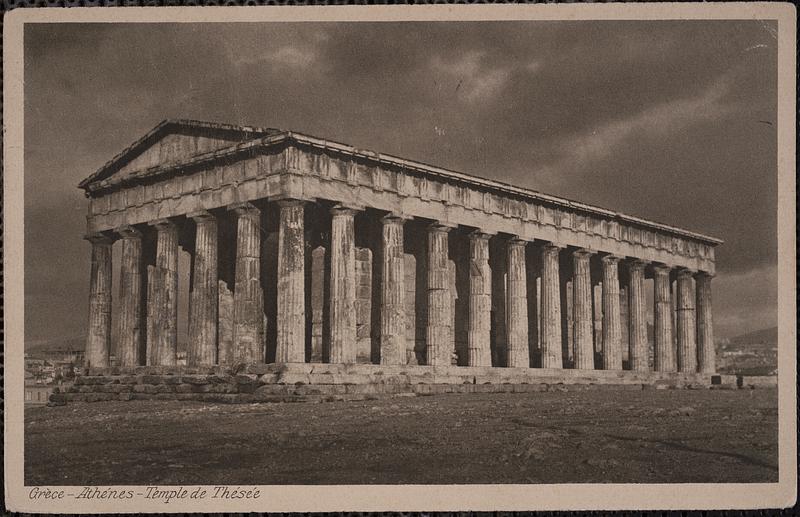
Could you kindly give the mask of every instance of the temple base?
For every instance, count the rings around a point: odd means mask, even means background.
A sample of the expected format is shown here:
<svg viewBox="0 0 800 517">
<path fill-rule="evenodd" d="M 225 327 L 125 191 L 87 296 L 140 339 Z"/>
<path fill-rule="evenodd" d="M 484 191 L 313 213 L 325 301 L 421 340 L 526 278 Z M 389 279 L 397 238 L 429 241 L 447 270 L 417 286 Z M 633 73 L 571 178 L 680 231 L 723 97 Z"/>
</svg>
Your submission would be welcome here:
<svg viewBox="0 0 800 517">
<path fill-rule="evenodd" d="M 559 369 L 471 367 L 388 366 L 367 364 L 351 364 L 290 363 L 242 366 L 237 372 L 227 367 L 136 367 L 88 368 L 62 396 L 67 401 L 188 400 L 231 403 L 294 401 L 360 400 L 383 396 L 406 396 L 448 393 L 532 392 L 554 390 L 633 389 L 737 389 L 736 375 Z"/>
</svg>

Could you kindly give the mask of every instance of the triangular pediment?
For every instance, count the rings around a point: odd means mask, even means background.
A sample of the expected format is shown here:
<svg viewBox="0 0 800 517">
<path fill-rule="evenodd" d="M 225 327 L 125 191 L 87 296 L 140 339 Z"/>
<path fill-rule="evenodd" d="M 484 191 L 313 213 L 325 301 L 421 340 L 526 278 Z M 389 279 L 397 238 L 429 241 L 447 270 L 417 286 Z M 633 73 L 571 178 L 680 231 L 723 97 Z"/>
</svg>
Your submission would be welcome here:
<svg viewBox="0 0 800 517">
<path fill-rule="evenodd" d="M 136 172 L 155 167 L 177 165 L 189 161 L 195 156 L 221 149 L 243 141 L 268 135 L 279 131 L 270 129 L 185 120 L 165 120 L 113 158 L 92 175 L 81 182 L 78 187 L 85 188 L 94 183 L 114 178 L 122 179 Z"/>
</svg>

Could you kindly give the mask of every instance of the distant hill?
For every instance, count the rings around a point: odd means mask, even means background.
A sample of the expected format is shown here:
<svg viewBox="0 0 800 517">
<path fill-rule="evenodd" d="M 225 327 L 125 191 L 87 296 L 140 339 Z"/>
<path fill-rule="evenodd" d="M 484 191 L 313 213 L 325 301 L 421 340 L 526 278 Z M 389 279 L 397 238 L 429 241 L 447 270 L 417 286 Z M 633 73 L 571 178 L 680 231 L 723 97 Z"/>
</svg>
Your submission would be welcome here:
<svg viewBox="0 0 800 517">
<path fill-rule="evenodd" d="M 729 339 L 730 343 L 735 345 L 742 344 L 756 344 L 760 343 L 767 344 L 777 344 L 778 340 L 778 326 L 769 328 L 743 334 Z"/>
<path fill-rule="evenodd" d="M 46 340 L 41 340 L 27 341 L 25 344 L 25 352 L 30 354 L 38 352 L 55 352 L 78 351 L 84 350 L 86 339 L 85 335 L 77 335 L 73 336 Z"/>
<path fill-rule="evenodd" d="M 751 332 L 728 339 L 719 340 L 717 344 L 717 362 L 718 370 L 722 373 L 726 373 L 746 375 L 773 375 L 777 373 L 777 353 L 778 331 L 777 326 Z"/>
</svg>

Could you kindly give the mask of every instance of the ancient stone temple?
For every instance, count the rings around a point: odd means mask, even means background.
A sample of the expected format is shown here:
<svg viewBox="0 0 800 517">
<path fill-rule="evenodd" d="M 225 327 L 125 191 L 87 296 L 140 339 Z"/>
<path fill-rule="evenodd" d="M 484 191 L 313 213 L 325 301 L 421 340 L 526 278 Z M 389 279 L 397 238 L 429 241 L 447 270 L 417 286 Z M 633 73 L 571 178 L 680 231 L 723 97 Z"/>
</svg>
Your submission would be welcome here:
<svg viewBox="0 0 800 517">
<path fill-rule="evenodd" d="M 716 238 L 604 209 L 420 163 L 289 131 L 178 120 L 164 121 L 80 184 L 89 200 L 87 223 L 92 262 L 86 359 L 91 367 L 107 367 L 113 354 L 117 367 L 168 366 L 177 364 L 179 303 L 179 253 L 190 254 L 187 366 L 279 363 L 344 364 L 529 370 L 532 374 L 564 370 L 711 373 L 715 370 L 711 298 Z M 112 271 L 121 271 L 117 291 L 112 293 Z M 652 314 L 653 338 L 648 338 L 648 314 Z M 121 251 L 111 253 L 116 240 Z M 119 297 L 112 312 L 112 296 Z"/>
</svg>

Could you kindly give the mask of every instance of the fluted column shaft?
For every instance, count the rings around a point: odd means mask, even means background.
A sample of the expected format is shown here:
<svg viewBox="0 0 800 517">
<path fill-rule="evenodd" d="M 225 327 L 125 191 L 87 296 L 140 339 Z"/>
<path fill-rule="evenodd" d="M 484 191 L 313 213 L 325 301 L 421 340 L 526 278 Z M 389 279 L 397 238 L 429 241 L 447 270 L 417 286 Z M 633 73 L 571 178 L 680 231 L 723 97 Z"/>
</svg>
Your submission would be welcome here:
<svg viewBox="0 0 800 517">
<path fill-rule="evenodd" d="M 157 230 L 156 263 L 148 268 L 147 339 L 147 365 L 175 365 L 177 360 L 177 317 L 178 265 L 178 227 L 168 220 L 160 220 L 153 223 Z"/>
<path fill-rule="evenodd" d="M 218 362 L 218 353 L 217 346 L 219 289 L 218 268 L 218 226 L 216 218 L 208 212 L 190 214 L 196 224 L 195 252 L 193 264 L 192 283 L 190 297 L 189 330 L 189 344 L 187 352 L 187 364 L 191 366 L 204 365 L 212 365 Z"/>
<path fill-rule="evenodd" d="M 621 318 L 620 307 L 620 290 L 618 270 L 619 258 L 614 256 L 606 256 L 602 258 L 603 272 L 603 370 L 622 370 Z"/>
<path fill-rule="evenodd" d="M 452 303 L 449 281 L 448 258 L 448 233 L 451 228 L 441 224 L 434 223 L 428 227 L 427 267 L 428 309 L 426 335 L 426 363 L 431 366 L 450 365 L 454 346 L 452 323 Z"/>
<path fill-rule="evenodd" d="M 541 334 L 542 368 L 563 368 L 560 294 L 559 271 L 559 255 L 560 247 L 551 244 L 547 244 L 542 247 L 541 302 Z"/>
<path fill-rule="evenodd" d="M 297 200 L 285 200 L 279 203 L 280 211 L 278 247 L 277 302 L 277 329 L 276 362 L 288 362 L 301 363 L 305 361 L 305 245 L 304 222 L 304 202 Z"/>
<path fill-rule="evenodd" d="M 633 261 L 628 266 L 629 279 L 628 286 L 629 307 L 628 311 L 629 337 L 629 357 L 630 369 L 636 371 L 649 371 L 648 356 L 647 327 L 647 312 L 645 302 L 644 273 L 645 263 L 640 261 Z"/>
<path fill-rule="evenodd" d="M 356 315 L 355 310 L 356 288 L 355 263 L 354 218 L 356 210 L 343 207 L 335 207 L 332 211 L 330 285 L 330 363 L 356 363 Z"/>
<path fill-rule="evenodd" d="M 695 307 L 695 295 L 692 280 L 693 272 L 683 269 L 678 272 L 677 281 L 677 304 L 676 308 L 677 314 L 677 362 L 678 372 L 697 372 L 696 320 Z"/>
<path fill-rule="evenodd" d="M 573 326 L 575 369 L 594 369 L 593 321 L 592 304 L 592 288 L 590 264 L 591 253 L 585 250 L 578 250 L 573 253 Z"/>
<path fill-rule="evenodd" d="M 670 276 L 670 268 L 663 266 L 655 266 L 654 274 L 654 370 L 660 372 L 676 372 L 675 359 L 675 351 L 672 336 L 672 310 Z"/>
<path fill-rule="evenodd" d="M 89 311 L 88 330 L 85 357 L 88 366 L 97 367 L 104 367 L 109 366 L 109 361 L 111 342 L 111 314 L 112 292 L 112 248 L 113 240 L 109 237 L 102 235 L 92 235 L 86 237 L 92 244 L 91 261 Z"/>
<path fill-rule="evenodd" d="M 491 307 L 492 273 L 489 263 L 489 243 L 490 235 L 480 232 L 474 232 L 469 235 L 470 257 L 468 343 L 468 366 L 491 366 L 491 350 L 490 346 L 491 338 Z"/>
<path fill-rule="evenodd" d="M 713 333 L 712 310 L 711 281 L 711 275 L 701 272 L 695 276 L 696 290 L 697 334 L 697 345 L 698 371 L 704 373 L 716 373 L 715 351 Z"/>
<path fill-rule="evenodd" d="M 264 363 L 264 337 L 263 290 L 261 284 L 260 260 L 261 254 L 261 233 L 260 210 L 248 203 L 232 207 L 237 216 L 237 231 L 234 296 L 233 351 L 233 363 Z"/>
<path fill-rule="evenodd" d="M 405 290 L 404 219 L 390 213 L 382 219 L 382 271 L 381 304 L 380 363 L 387 365 L 398 365 L 406 363 L 406 325 Z"/>
<path fill-rule="evenodd" d="M 128 226 L 121 229 L 122 241 L 122 246 L 120 276 L 120 290 L 119 315 L 117 327 L 117 364 L 121 366 L 139 366 L 139 351 L 143 336 L 144 321 L 142 308 L 143 302 L 142 281 L 143 277 L 142 264 L 142 233 L 132 227 Z"/>
<path fill-rule="evenodd" d="M 528 335 L 527 278 L 525 247 L 526 241 L 518 239 L 513 239 L 508 242 L 507 255 L 507 288 L 506 292 L 507 308 L 506 314 L 507 322 L 506 326 L 507 332 L 507 367 L 530 367 L 530 361 Z"/>
</svg>

